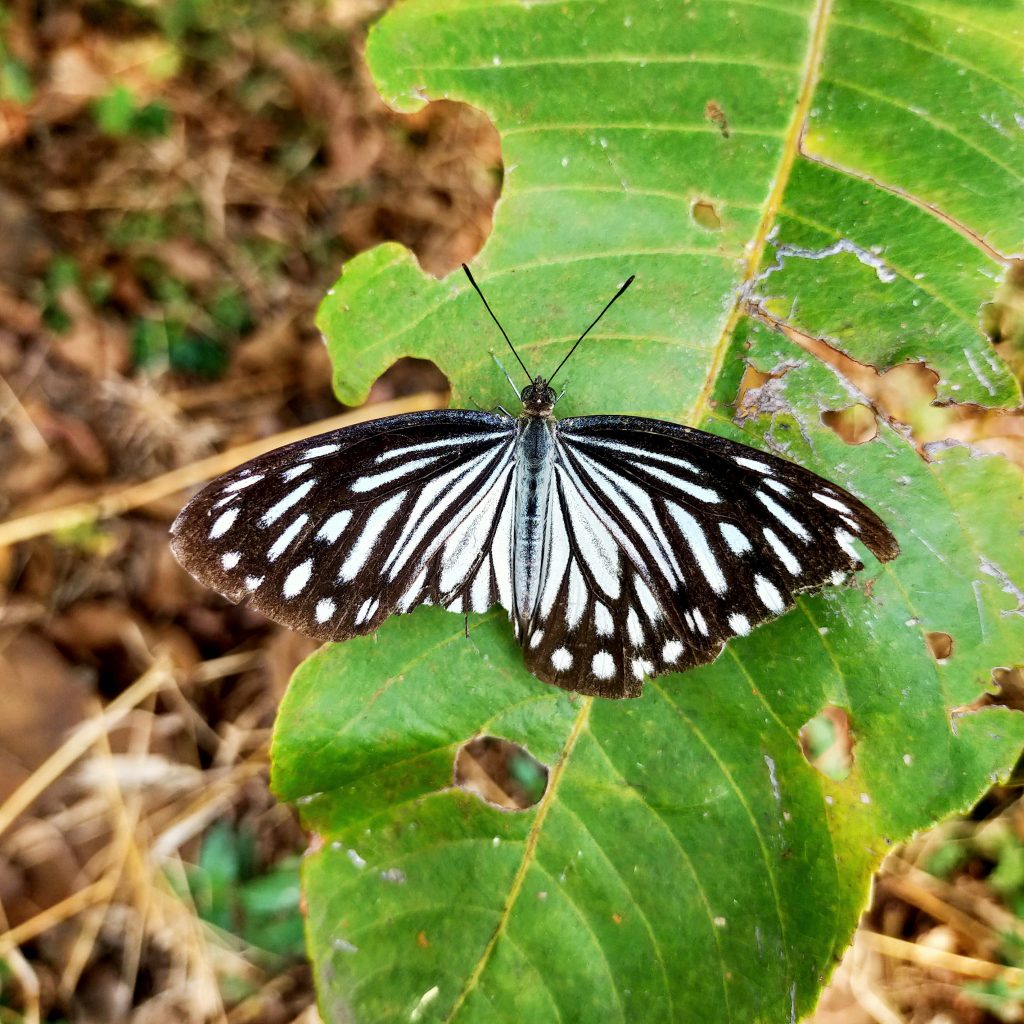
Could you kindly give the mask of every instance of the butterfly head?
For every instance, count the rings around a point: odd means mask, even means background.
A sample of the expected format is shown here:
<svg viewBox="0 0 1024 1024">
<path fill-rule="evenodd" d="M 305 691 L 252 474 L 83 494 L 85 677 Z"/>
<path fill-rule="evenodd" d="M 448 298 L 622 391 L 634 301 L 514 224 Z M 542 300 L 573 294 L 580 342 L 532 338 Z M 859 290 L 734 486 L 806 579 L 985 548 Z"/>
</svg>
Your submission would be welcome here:
<svg viewBox="0 0 1024 1024">
<path fill-rule="evenodd" d="M 523 389 L 520 396 L 526 415 L 545 418 L 550 416 L 556 401 L 556 392 L 541 375 L 537 375 L 532 383 Z"/>
</svg>

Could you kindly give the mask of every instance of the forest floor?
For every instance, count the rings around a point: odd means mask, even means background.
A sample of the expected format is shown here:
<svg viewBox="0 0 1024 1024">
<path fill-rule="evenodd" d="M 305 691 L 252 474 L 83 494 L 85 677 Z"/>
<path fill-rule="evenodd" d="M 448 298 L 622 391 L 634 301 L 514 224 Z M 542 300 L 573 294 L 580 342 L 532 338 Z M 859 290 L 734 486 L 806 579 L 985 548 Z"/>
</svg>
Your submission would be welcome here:
<svg viewBox="0 0 1024 1024">
<path fill-rule="evenodd" d="M 380 2 L 212 3 L 13 2 L 0 14 L 0 661 L 4 692 L 0 734 L 0 1022 L 222 1021 L 267 1024 L 318 1020 L 303 946 L 298 864 L 307 842 L 292 808 L 278 803 L 267 789 L 267 745 L 277 705 L 293 669 L 317 644 L 213 595 L 179 570 L 168 549 L 167 528 L 191 487 L 239 462 L 238 448 L 337 416 L 327 353 L 313 322 L 317 306 L 345 259 L 384 240 L 402 241 L 434 274 L 445 274 L 480 250 L 502 182 L 498 135 L 482 115 L 456 104 L 434 103 L 415 116 L 397 116 L 381 103 L 362 64 L 361 42 Z M 873 903 L 815 1018 L 816 1024 L 1024 1021 L 1006 966 L 1024 967 L 1024 815 L 1016 788 L 997 787 L 964 820 L 951 822 L 893 854 L 876 881 Z M 376 383 L 369 402 L 398 401 L 447 386 L 433 365 L 404 359 Z"/>
</svg>

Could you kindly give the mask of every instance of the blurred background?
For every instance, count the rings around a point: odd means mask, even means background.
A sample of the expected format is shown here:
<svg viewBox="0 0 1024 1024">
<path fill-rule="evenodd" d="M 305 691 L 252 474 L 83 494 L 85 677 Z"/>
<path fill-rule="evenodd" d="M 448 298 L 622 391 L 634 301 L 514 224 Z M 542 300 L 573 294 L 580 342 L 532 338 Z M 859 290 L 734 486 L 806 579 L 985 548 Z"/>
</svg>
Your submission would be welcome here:
<svg viewBox="0 0 1024 1024">
<path fill-rule="evenodd" d="M 39 2 L 13 1 L 0 10 L 0 767 L 0 1022 L 317 1022 L 303 946 L 298 864 L 308 841 L 292 808 L 276 803 L 267 786 L 267 750 L 275 709 L 292 670 L 317 645 L 203 589 L 178 568 L 167 547 L 167 527 L 194 486 L 254 455 L 239 450 L 255 441 L 272 448 L 297 428 L 314 434 L 342 411 L 331 394 L 331 367 L 314 322 L 316 307 L 347 258 L 384 240 L 402 241 L 437 276 L 472 258 L 486 239 L 502 180 L 499 138 L 485 117 L 459 104 L 437 103 L 410 117 L 391 113 L 376 95 L 360 57 L 367 27 L 385 6 L 375 0 Z M 996 786 L 972 812 L 893 854 L 876 883 L 872 906 L 815 1019 L 820 1024 L 1024 1021 L 1024 817 L 1015 786 Z M 447 386 L 429 363 L 405 359 L 376 384 L 369 403 L 400 402 Z M 822 770 L 842 773 L 850 739 L 839 719 L 806 740 Z M 1020 457 L 1020 430 L 1002 419 L 1000 449 Z M 986 417 L 958 414 L 958 429 L 976 437 Z M 928 383 L 890 400 L 928 405 Z M 990 329 L 1019 314 L 1010 301 Z"/>
</svg>

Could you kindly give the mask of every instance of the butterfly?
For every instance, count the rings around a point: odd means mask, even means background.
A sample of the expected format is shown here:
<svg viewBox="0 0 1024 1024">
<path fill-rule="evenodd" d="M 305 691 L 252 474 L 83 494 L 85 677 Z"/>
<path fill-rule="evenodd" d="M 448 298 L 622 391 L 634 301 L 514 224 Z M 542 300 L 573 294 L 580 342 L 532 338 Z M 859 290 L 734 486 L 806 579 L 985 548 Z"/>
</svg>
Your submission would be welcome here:
<svg viewBox="0 0 1024 1024">
<path fill-rule="evenodd" d="M 204 584 L 236 602 L 244 600 L 279 623 L 328 642 L 373 632 L 386 618 L 432 603 L 455 613 L 484 612 L 497 603 L 507 611 L 529 670 L 541 680 L 580 694 L 617 698 L 640 696 L 644 679 L 712 662 L 727 641 L 792 608 L 796 595 L 843 583 L 864 566 L 853 542 L 858 541 L 883 562 L 898 556 L 899 544 L 882 520 L 855 496 L 793 462 L 719 436 L 675 423 L 623 415 L 595 415 L 556 420 L 553 380 L 573 351 L 634 279 L 627 280 L 548 378 L 530 375 L 470 273 L 464 270 L 531 382 L 519 393 L 521 413 L 451 409 L 393 416 L 338 430 L 272 450 L 212 482 L 188 503 L 172 525 L 172 550 L 183 567 Z"/>
</svg>

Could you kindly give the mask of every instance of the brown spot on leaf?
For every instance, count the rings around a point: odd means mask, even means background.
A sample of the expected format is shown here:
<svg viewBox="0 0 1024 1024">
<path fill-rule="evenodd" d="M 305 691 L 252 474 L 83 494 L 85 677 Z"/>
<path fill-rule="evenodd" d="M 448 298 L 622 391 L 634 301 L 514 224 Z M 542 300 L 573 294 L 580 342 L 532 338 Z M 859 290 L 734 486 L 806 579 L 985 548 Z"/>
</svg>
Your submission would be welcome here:
<svg viewBox="0 0 1024 1024">
<path fill-rule="evenodd" d="M 455 759 L 454 779 L 455 785 L 499 808 L 509 810 L 524 810 L 536 804 L 544 794 L 548 779 L 548 767 L 534 758 L 524 747 L 508 740 L 493 736 L 481 736 L 469 741 L 460 748 Z"/>
<path fill-rule="evenodd" d="M 953 651 L 954 645 L 954 641 L 951 635 L 940 631 L 926 632 L 926 641 L 934 658 L 939 661 L 944 661 L 950 657 Z"/>
<path fill-rule="evenodd" d="M 722 221 L 715 204 L 708 200 L 698 199 L 693 202 L 690 210 L 692 219 L 697 225 L 706 230 L 713 231 L 722 230 Z"/>
<path fill-rule="evenodd" d="M 729 138 L 730 134 L 729 122 L 724 110 L 720 104 L 714 100 L 708 100 L 704 113 L 705 119 L 715 124 L 718 128 L 723 138 Z"/>
</svg>

